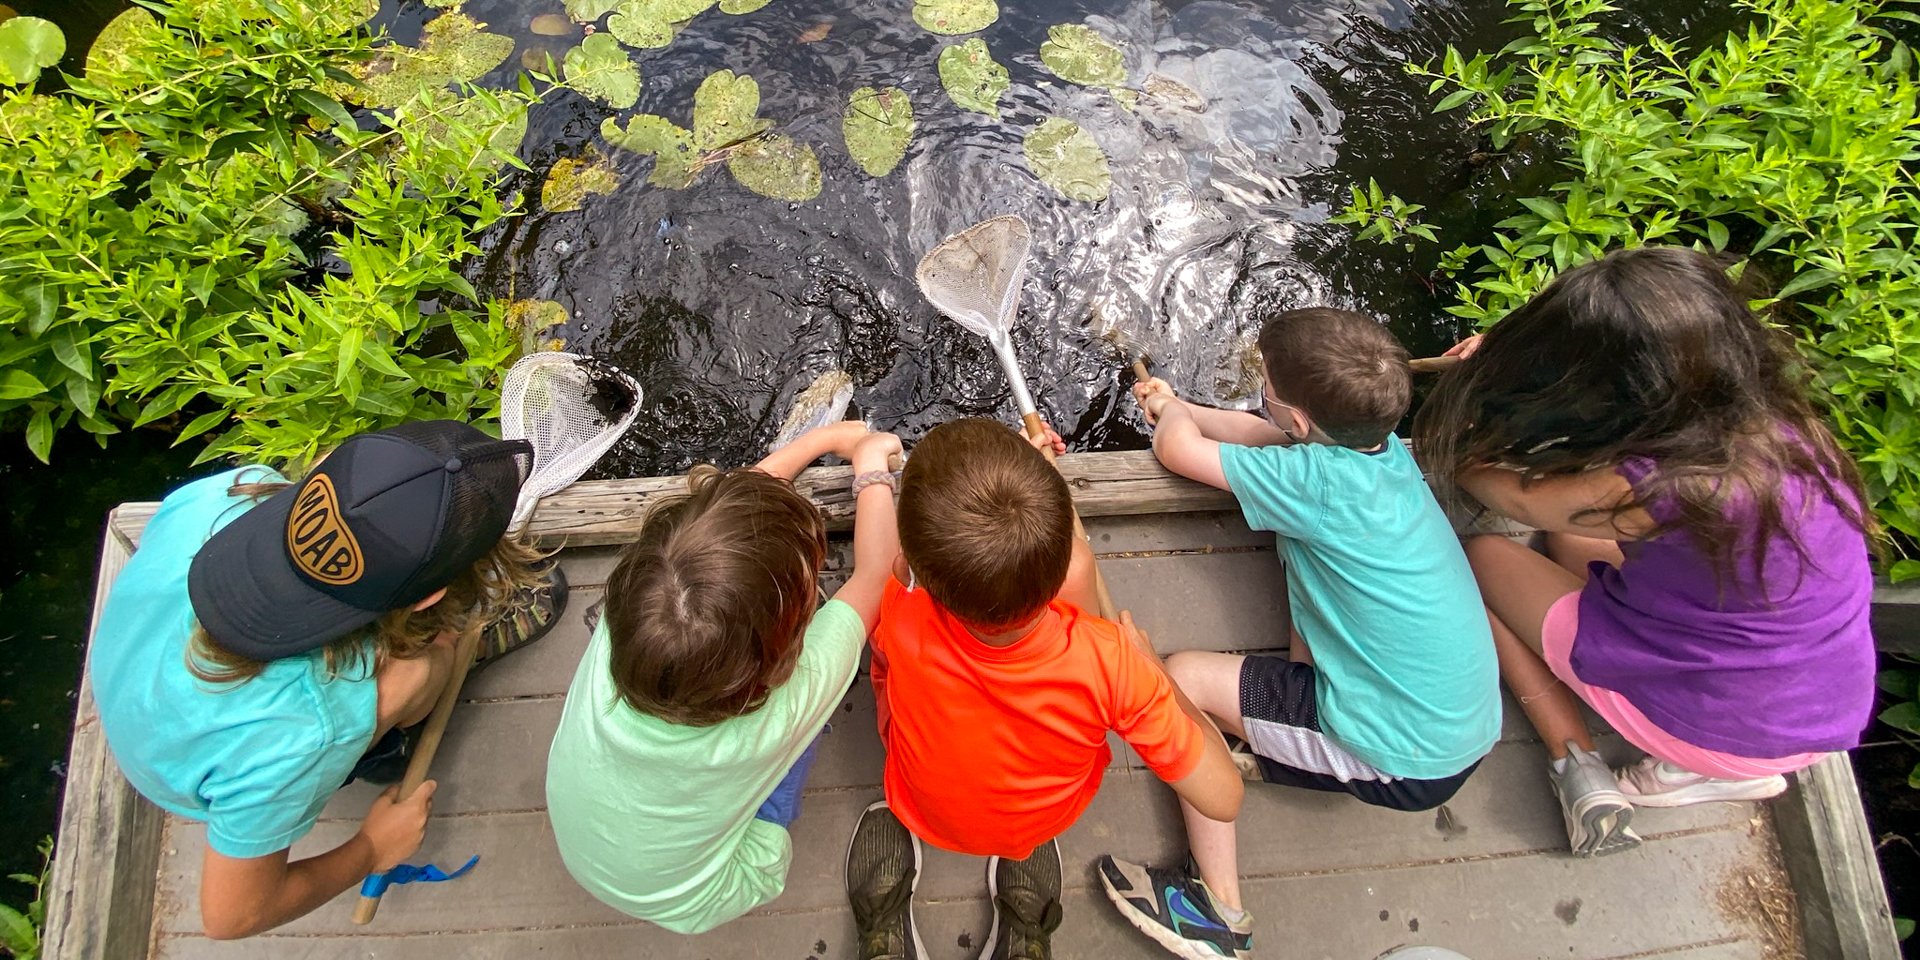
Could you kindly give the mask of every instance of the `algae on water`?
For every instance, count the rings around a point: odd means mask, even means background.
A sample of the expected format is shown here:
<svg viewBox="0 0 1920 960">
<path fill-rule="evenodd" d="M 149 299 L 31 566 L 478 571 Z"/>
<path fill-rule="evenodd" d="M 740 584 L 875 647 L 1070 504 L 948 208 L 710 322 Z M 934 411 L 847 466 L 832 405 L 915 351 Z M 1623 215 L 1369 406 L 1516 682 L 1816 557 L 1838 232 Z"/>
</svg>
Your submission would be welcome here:
<svg viewBox="0 0 1920 960">
<path fill-rule="evenodd" d="M 869 176 L 878 178 L 887 176 L 903 158 L 915 128 L 912 105 L 905 91 L 897 87 L 864 87 L 852 93 L 843 121 L 843 132 L 848 152 Z"/>
<path fill-rule="evenodd" d="M 1076 122 L 1055 116 L 1048 118 L 1024 138 L 1023 145 L 1029 167 L 1038 178 L 1069 199 L 1091 202 L 1107 199 L 1111 175 L 1107 157 L 1097 142 Z"/>
<path fill-rule="evenodd" d="M 541 206 L 549 212 L 568 212 L 580 209 L 588 195 L 610 195 L 621 181 L 617 171 L 595 150 L 589 148 L 585 156 L 561 158 L 553 164 L 541 189 Z"/>
<path fill-rule="evenodd" d="M 976 32 L 994 23 L 999 17 L 999 9 L 995 0 L 916 0 L 913 11 L 914 20 L 927 31 L 943 35 L 958 35 Z"/>
<path fill-rule="evenodd" d="M 943 85 L 954 103 L 964 109 L 999 118 L 999 98 L 1010 86 L 1009 74 L 1005 67 L 994 61 L 984 41 L 978 37 L 945 47 L 938 57 L 938 71 Z"/>
<path fill-rule="evenodd" d="M 568 85 L 589 98 L 616 108 L 629 108 L 637 101 L 641 85 L 639 71 L 615 37 L 606 33 L 595 33 L 584 38 L 580 45 L 567 52 L 563 62 L 564 75 Z"/>
</svg>

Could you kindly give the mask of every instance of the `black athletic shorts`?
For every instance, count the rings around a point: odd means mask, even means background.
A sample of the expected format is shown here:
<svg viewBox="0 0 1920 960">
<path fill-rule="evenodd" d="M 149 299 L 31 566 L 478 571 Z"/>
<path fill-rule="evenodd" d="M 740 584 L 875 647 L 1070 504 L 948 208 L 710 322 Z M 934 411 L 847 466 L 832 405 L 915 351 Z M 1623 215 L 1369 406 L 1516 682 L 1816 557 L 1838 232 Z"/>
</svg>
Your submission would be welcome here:
<svg viewBox="0 0 1920 960">
<path fill-rule="evenodd" d="M 1239 692 L 1242 724 L 1265 781 L 1317 790 L 1348 793 L 1367 803 L 1396 810 L 1416 811 L 1434 808 L 1450 799 L 1478 765 L 1478 761 L 1456 774 L 1442 779 L 1420 780 L 1390 776 L 1353 755 L 1321 730 L 1316 705 L 1316 672 L 1312 666 L 1276 656 L 1245 656 L 1241 670 Z"/>
</svg>

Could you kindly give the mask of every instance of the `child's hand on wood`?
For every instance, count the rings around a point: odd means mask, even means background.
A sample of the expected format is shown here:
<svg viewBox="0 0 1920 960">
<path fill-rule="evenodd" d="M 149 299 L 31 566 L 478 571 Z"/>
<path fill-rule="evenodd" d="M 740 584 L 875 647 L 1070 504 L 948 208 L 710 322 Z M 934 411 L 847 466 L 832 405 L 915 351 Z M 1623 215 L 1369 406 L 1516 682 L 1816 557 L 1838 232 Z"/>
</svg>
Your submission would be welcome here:
<svg viewBox="0 0 1920 960">
<path fill-rule="evenodd" d="M 1150 426 L 1156 424 L 1161 412 L 1167 404 L 1178 399 L 1170 385 L 1163 379 L 1156 377 L 1149 380 L 1136 382 L 1132 388 L 1133 396 L 1141 406 L 1147 422 Z"/>
<path fill-rule="evenodd" d="M 1146 632 L 1136 625 L 1129 610 L 1122 610 L 1119 614 L 1119 621 L 1123 636 L 1141 650 L 1157 660 L 1159 656 Z"/>
<path fill-rule="evenodd" d="M 893 469 L 892 460 L 903 452 L 903 446 L 898 436 L 889 432 L 866 432 L 848 453 L 842 455 L 851 462 L 855 474 L 870 472 L 889 472 Z"/>
<path fill-rule="evenodd" d="M 1063 438 L 1050 426 L 1044 426 L 1044 435 L 1037 437 L 1029 435 L 1022 431 L 1022 436 L 1037 450 L 1045 454 L 1050 448 L 1055 456 L 1064 454 L 1067 448 Z"/>
</svg>

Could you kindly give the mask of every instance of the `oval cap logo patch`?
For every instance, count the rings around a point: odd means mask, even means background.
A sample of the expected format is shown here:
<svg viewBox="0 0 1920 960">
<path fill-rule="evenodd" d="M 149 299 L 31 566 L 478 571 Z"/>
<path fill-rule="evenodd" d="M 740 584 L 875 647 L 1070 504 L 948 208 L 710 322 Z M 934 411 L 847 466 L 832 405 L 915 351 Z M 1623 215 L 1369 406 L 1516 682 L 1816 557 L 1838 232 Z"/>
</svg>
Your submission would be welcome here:
<svg viewBox="0 0 1920 960">
<path fill-rule="evenodd" d="M 326 474 L 316 474 L 303 485 L 298 494 L 287 528 L 287 546 L 296 566 L 308 575 L 324 583 L 339 586 L 349 585 L 360 579 L 365 569 L 360 546 L 345 523 L 331 479 Z"/>
</svg>

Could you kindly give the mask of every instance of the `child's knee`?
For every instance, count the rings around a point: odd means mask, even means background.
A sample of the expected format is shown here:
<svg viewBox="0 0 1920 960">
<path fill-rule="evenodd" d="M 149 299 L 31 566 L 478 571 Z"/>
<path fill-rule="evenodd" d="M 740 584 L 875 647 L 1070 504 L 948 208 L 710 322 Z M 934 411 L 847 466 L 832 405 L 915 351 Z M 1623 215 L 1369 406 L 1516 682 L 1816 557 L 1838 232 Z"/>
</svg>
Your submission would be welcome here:
<svg viewBox="0 0 1920 960">
<path fill-rule="evenodd" d="M 1204 651 L 1188 650 L 1174 653 L 1165 660 L 1165 667 L 1170 678 L 1202 710 L 1217 717 L 1238 716 L 1240 656 Z"/>
</svg>

